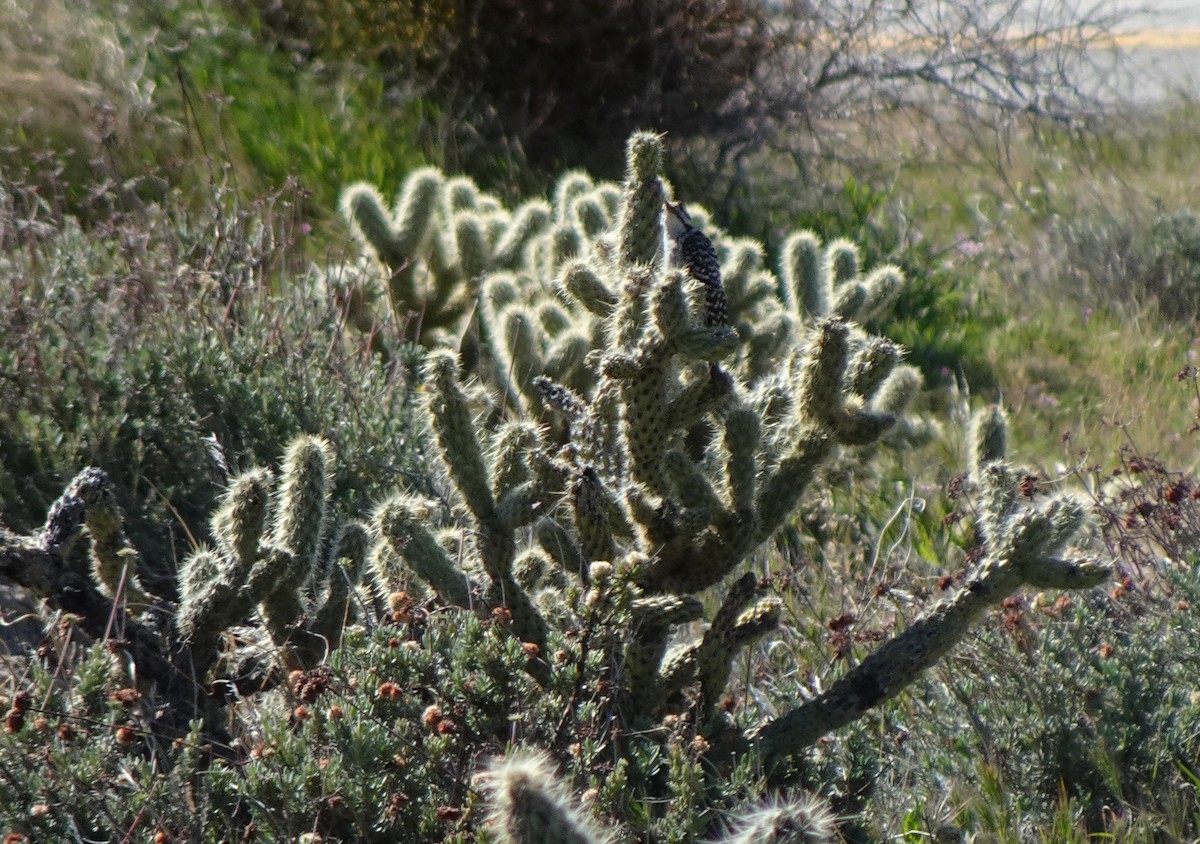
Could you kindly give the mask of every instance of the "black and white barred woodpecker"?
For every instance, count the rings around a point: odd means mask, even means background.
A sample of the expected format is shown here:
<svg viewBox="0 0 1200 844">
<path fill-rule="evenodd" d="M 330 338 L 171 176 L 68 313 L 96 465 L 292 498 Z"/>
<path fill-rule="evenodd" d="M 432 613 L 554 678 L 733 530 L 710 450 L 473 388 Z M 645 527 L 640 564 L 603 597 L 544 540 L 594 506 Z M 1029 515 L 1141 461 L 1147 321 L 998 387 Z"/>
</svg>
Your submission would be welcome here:
<svg viewBox="0 0 1200 844">
<path fill-rule="evenodd" d="M 716 250 L 707 236 L 691 223 L 691 219 L 682 203 L 672 204 L 668 202 L 666 206 L 668 212 L 666 220 L 668 233 L 673 240 L 672 261 L 686 270 L 691 277 L 703 285 L 705 293 L 705 326 L 710 327 L 727 326 L 727 297 L 722 284 L 720 266 Z"/>
</svg>

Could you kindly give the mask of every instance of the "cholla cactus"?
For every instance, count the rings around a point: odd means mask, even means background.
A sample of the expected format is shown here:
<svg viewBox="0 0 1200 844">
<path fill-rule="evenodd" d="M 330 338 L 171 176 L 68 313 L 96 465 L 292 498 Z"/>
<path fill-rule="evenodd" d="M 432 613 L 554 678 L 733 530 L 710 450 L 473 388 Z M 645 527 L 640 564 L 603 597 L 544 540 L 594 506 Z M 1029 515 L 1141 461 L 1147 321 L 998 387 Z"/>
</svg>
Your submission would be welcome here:
<svg viewBox="0 0 1200 844">
<path fill-rule="evenodd" d="M 176 727 L 195 717 L 207 717 L 212 713 L 204 703 L 198 704 L 184 688 L 191 680 L 179 670 L 156 628 L 161 619 L 160 608 L 142 588 L 134 565 L 139 557 L 126 538 L 121 511 L 107 473 L 90 466 L 77 474 L 50 508 L 44 526 L 28 535 L 13 533 L 0 522 L 0 580 L 22 586 L 56 612 L 69 614 L 70 624 L 60 618 L 56 625 L 62 633 L 81 631 L 81 639 L 108 639 L 116 629 L 122 638 L 109 646 L 105 680 L 125 686 L 135 685 L 163 692 L 169 702 L 158 711 L 161 722 Z"/>
<path fill-rule="evenodd" d="M 423 523 L 424 510 L 403 496 L 391 499 L 378 510 L 376 521 L 378 535 L 447 601 L 466 608 L 481 596 L 491 605 L 505 607 L 511 612 L 514 631 L 522 640 L 544 645 L 547 625 L 514 577 L 518 533 L 536 521 L 567 482 L 562 467 L 550 460 L 535 428 L 508 429 L 500 436 L 491 466 L 487 458 L 490 443 L 483 442 L 466 394 L 458 380 L 455 356 L 447 351 L 430 355 L 425 369 L 431 385 L 429 408 L 441 452 L 450 476 L 465 501 L 473 526 L 469 545 L 478 569 L 473 575 L 461 569 Z"/>
<path fill-rule="evenodd" d="M 112 492 L 94 471 L 85 471 L 73 480 L 55 507 L 62 507 L 66 501 L 80 501 L 85 509 L 83 525 L 90 539 L 90 566 L 93 578 L 106 597 L 123 599 L 136 613 L 148 606 L 149 598 L 141 588 L 136 569 L 137 552 L 129 544 L 123 529 L 123 517 Z M 51 522 L 56 514 L 52 511 Z"/>
<path fill-rule="evenodd" d="M 989 459 L 980 471 L 980 516 L 986 554 L 958 589 L 869 656 L 819 696 L 763 726 L 753 740 L 768 765 L 809 745 L 830 731 L 859 718 L 865 712 L 897 694 L 959 642 L 979 615 L 1025 585 L 1038 589 L 1084 589 L 1098 584 L 1108 577 L 1111 569 L 1084 556 L 1064 556 L 1067 545 L 1086 519 L 1083 504 L 1069 496 L 1058 496 L 1039 506 L 1021 504 L 1016 475 L 1004 460 L 1003 414 L 991 407 L 975 419 L 973 457 L 985 456 Z"/>
<path fill-rule="evenodd" d="M 217 655 L 219 640 L 230 627 L 245 622 L 256 607 L 261 608 L 268 632 L 290 666 L 302 665 L 319 656 L 341 632 L 333 620 L 346 618 L 352 611 L 347 602 L 368 551 L 367 532 L 354 522 L 338 528 L 335 541 L 326 547 L 330 526 L 328 499 L 333 456 L 330 445 L 319 437 L 301 436 L 288 447 L 278 480 L 268 469 L 253 469 L 233 479 L 211 521 L 216 549 L 198 549 L 182 563 L 180 578 L 180 603 L 176 624 L 180 636 L 190 644 L 195 663 L 201 674 Z"/>
<path fill-rule="evenodd" d="M 78 473 L 51 507 L 43 527 L 29 536 L 16 535 L 0 525 L 0 575 L 75 613 L 90 611 L 107 600 L 122 599 L 130 611 L 138 614 L 146 608 L 147 597 L 140 587 L 133 565 L 137 553 L 128 547 L 123 528 L 123 520 L 107 475 L 100 469 L 90 467 Z"/>
<path fill-rule="evenodd" d="M 539 579 L 515 568 L 517 558 L 557 563 L 561 575 L 628 610 L 629 628 L 620 634 L 621 698 L 632 718 L 652 720 L 691 698 L 704 721 L 713 718 L 739 652 L 778 625 L 780 606 L 750 575 L 735 576 L 788 520 L 825 463 L 842 449 L 869 446 L 888 434 L 916 388 L 912 372 L 900 366 L 902 349 L 848 322 L 883 306 L 900 280 L 891 267 L 863 280 L 856 249 L 842 241 L 821 250 L 812 236 L 798 235 L 785 248 L 785 276 L 795 301 L 828 304 L 788 316 L 790 333 L 762 352 L 776 362 L 770 377 L 759 377 L 747 351 L 764 322 L 754 314 L 765 300 L 748 295 L 762 272 L 762 248 L 715 234 L 715 253 L 724 251 L 722 320 L 712 320 L 714 271 L 699 279 L 685 257 L 666 249 L 664 237 L 695 235 L 704 215 L 684 218 L 668 206 L 656 169 L 662 156 L 656 136 L 642 134 L 630 141 L 630 165 L 612 228 L 592 240 L 575 240 L 554 284 L 534 289 L 511 273 L 491 276 L 484 282 L 500 312 L 482 322 L 505 324 L 509 381 L 498 385 L 486 367 L 480 370 L 484 385 L 502 390 L 500 403 L 519 397 L 506 413 L 541 408 L 542 426 L 510 421 L 494 429 L 495 404 L 485 401 L 450 351 L 433 352 L 426 365 L 430 415 L 448 478 L 467 514 L 453 554 L 436 535 L 429 510 L 402 496 L 384 505 L 376 520 L 380 536 L 443 600 L 459 606 L 507 608 L 521 640 L 544 645 L 550 623 L 536 592 Z M 1025 583 L 1085 585 L 1103 575 L 1101 567 L 1057 561 L 1077 522 L 1078 506 L 1066 502 L 1016 516 L 999 490 L 985 509 L 993 521 L 994 552 L 960 596 L 939 607 L 859 667 L 869 679 L 836 683 L 828 694 L 763 727 L 754 743 L 770 761 L 807 748 L 812 741 L 896 693 L 956 642 L 981 610 Z M 546 337 L 588 323 L 578 335 L 597 338 L 578 381 L 562 384 L 548 365 Z M 559 185 L 552 211 L 556 228 L 575 216 L 608 216 L 612 205 L 580 174 L 569 174 Z M 667 647 L 674 634 L 700 617 L 699 592 L 727 583 L 720 606 L 702 637 Z M 543 267 L 554 267 L 555 239 L 550 235 L 530 247 Z M 664 225 L 672 213 L 687 227 Z M 603 584 L 590 576 L 603 569 Z"/>
<path fill-rule="evenodd" d="M 661 137 L 643 131 L 629 139 L 627 176 L 621 184 L 598 182 L 575 170 L 562 175 L 549 202 L 535 198 L 510 210 L 468 182 L 426 167 L 408 176 L 391 210 L 373 187 L 357 183 L 343 191 L 342 212 L 375 261 L 377 284 L 386 289 L 393 316 L 420 328 L 412 336 L 431 348 L 459 348 L 463 367 L 500 394 L 499 406 L 507 413 L 534 415 L 544 407 L 535 382 L 543 375 L 589 399 L 599 390 L 598 369 L 585 364 L 588 354 L 628 348 L 641 340 L 652 306 L 652 287 L 665 269 L 683 270 L 683 293 L 705 304 L 696 317 L 697 327 L 729 326 L 743 340 L 724 365 L 750 384 L 788 367 L 804 342 L 804 323 L 834 317 L 858 323 L 883 311 L 904 283 L 899 269 L 888 266 L 860 276 L 857 249 L 844 240 L 825 247 L 809 232 L 794 236 L 785 243 L 778 275 L 769 269 L 764 248 L 754 240 L 730 238 L 710 224 L 704 208 L 672 202 L 659 174 L 663 155 Z M 356 264 L 325 270 L 352 326 L 370 332 L 372 346 L 383 351 L 370 277 Z"/>
</svg>

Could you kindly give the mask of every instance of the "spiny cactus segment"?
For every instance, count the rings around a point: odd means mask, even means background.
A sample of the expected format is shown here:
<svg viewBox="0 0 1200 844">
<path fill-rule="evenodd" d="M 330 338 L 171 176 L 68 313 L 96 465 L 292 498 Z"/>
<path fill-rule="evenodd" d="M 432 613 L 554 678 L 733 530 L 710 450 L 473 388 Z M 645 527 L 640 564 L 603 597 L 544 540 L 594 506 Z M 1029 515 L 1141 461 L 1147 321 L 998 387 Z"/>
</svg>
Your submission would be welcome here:
<svg viewBox="0 0 1200 844">
<path fill-rule="evenodd" d="M 490 799 L 490 826 L 503 844 L 598 844 L 609 839 L 596 830 L 595 825 L 574 805 L 555 775 L 552 764 L 541 754 L 526 754 L 495 761 L 486 775 L 486 786 Z"/>
<path fill-rule="evenodd" d="M 836 840 L 836 819 L 824 801 L 813 795 L 802 792 L 785 798 L 778 798 L 735 814 L 728 833 L 719 840 L 719 844 L 825 844 Z"/>
<path fill-rule="evenodd" d="M 202 673 L 218 655 L 220 639 L 231 626 L 244 623 L 257 606 L 261 609 L 270 635 L 289 665 L 304 665 L 319 657 L 341 634 L 332 619 L 354 617 L 348 600 L 369 549 L 364 527 L 351 522 L 332 529 L 328 504 L 333 455 L 327 440 L 302 435 L 287 448 L 278 479 L 268 469 L 254 469 L 233 478 L 210 524 L 217 547 L 197 550 L 182 563 L 180 577 L 180 601 L 176 624 L 180 637 L 190 644 L 197 669 Z"/>
<path fill-rule="evenodd" d="M 505 844 L 595 844 L 614 840 L 613 836 L 600 834 L 594 823 L 568 794 L 549 759 L 541 753 L 525 753 L 494 761 L 480 777 L 488 800 L 489 829 Z M 717 844 L 823 844 L 837 840 L 837 819 L 823 800 L 806 792 L 797 792 L 733 811 L 726 822 L 724 834 L 710 841 Z"/>
</svg>

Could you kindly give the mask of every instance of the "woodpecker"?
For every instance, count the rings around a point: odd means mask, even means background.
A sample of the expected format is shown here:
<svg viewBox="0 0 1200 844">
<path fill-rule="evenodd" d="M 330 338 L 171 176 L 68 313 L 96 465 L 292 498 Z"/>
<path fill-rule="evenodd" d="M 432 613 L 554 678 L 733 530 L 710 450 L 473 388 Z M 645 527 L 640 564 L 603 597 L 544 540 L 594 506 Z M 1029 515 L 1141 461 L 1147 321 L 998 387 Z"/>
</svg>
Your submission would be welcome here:
<svg viewBox="0 0 1200 844">
<path fill-rule="evenodd" d="M 727 298 L 721 280 L 721 272 L 716 250 L 707 236 L 691 223 L 691 219 L 682 203 L 672 204 L 668 202 L 667 206 L 667 230 L 675 245 L 672 254 L 673 261 L 684 268 L 691 277 L 703 285 L 705 292 L 705 326 L 710 327 L 727 326 Z"/>
</svg>

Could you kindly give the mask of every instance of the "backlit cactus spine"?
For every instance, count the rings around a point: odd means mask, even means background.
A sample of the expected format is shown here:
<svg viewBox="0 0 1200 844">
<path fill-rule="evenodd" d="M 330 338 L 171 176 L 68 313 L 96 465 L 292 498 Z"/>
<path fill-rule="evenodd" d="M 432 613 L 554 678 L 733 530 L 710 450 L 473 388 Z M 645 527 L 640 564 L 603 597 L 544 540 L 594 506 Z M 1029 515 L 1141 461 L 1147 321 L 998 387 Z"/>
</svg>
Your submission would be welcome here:
<svg viewBox="0 0 1200 844">
<path fill-rule="evenodd" d="M 823 844 L 837 840 L 836 821 L 828 806 L 820 799 L 808 793 L 800 793 L 785 799 L 779 798 L 737 813 L 727 834 L 717 844 Z"/>
<path fill-rule="evenodd" d="M 544 756 L 533 754 L 495 761 L 487 774 L 486 785 L 490 800 L 489 813 L 491 827 L 503 844 L 600 844 L 607 840 L 573 803 L 558 780 L 549 761 Z"/>
<path fill-rule="evenodd" d="M 601 834 L 597 825 L 568 793 L 549 760 L 542 754 L 525 754 L 494 760 L 481 776 L 487 800 L 489 830 L 504 844 L 597 844 L 616 840 L 616 836 Z M 743 808 L 732 814 L 725 831 L 713 844 L 826 844 L 838 839 L 836 819 L 824 801 L 805 791 L 786 796 L 779 796 L 759 804 Z"/>
<path fill-rule="evenodd" d="M 393 312 L 399 313 L 403 307 L 412 307 L 424 300 L 419 289 L 419 260 L 428 248 L 429 237 L 436 223 L 435 214 L 443 182 L 440 172 L 432 168 L 424 168 L 409 175 L 392 211 L 387 210 L 383 199 L 374 187 L 364 184 L 351 185 L 342 193 L 342 213 L 352 224 L 356 235 L 371 248 L 387 272 L 387 291 Z"/>
</svg>

